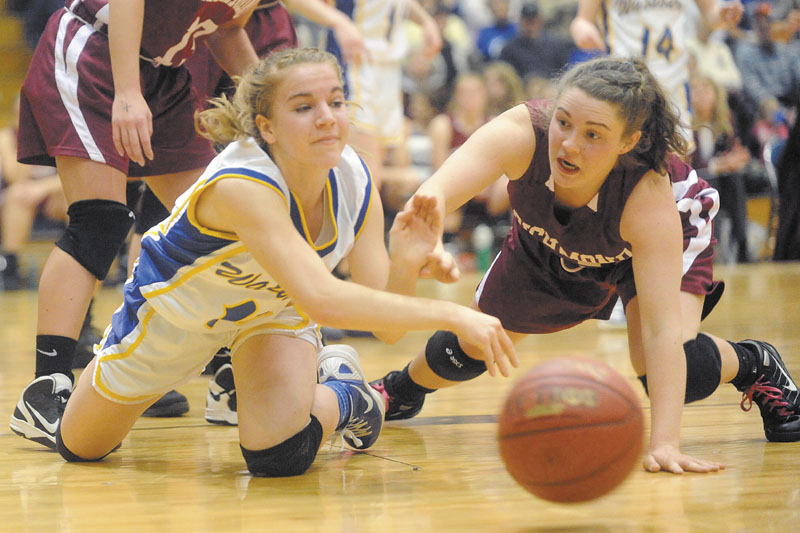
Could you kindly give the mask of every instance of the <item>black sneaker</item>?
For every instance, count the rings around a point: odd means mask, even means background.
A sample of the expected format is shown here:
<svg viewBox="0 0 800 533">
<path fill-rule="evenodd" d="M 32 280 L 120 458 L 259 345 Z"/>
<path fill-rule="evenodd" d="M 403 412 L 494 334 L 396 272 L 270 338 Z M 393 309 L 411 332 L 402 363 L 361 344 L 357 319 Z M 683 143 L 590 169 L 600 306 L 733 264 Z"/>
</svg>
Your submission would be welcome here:
<svg viewBox="0 0 800 533">
<path fill-rule="evenodd" d="M 404 403 L 393 396 L 387 389 L 386 384 L 387 380 L 390 381 L 401 372 L 397 371 L 391 371 L 385 376 L 378 380 L 370 382 L 371 386 L 383 395 L 386 400 L 387 406 L 385 417 L 385 421 L 390 421 L 410 419 L 418 414 L 421 410 L 423 406 L 425 397 L 423 396 L 417 401 L 409 403 Z"/>
<path fill-rule="evenodd" d="M 777 350 L 771 345 L 765 342 L 753 340 L 744 340 L 740 343 L 754 348 L 759 355 L 755 383 L 738 390 L 744 393 L 740 406 L 745 412 L 751 409 L 753 402 L 757 403 L 761 413 L 765 434 L 768 441 L 775 442 L 792 442 L 800 440 L 800 392 L 797 385 L 790 376 Z M 745 401 L 749 402 L 746 408 Z"/>
<path fill-rule="evenodd" d="M 234 426 L 238 425 L 237 403 L 234 379 L 232 365 L 228 363 L 219 367 L 214 376 L 210 381 L 206 399 L 205 417 L 206 421 L 213 424 Z"/>
<path fill-rule="evenodd" d="M 25 388 L 18 402 L 10 421 L 10 427 L 16 434 L 55 450 L 55 433 L 72 390 L 72 382 L 68 376 L 60 373 L 44 376 L 35 379 Z"/>
<path fill-rule="evenodd" d="M 189 406 L 187 398 L 175 390 L 171 390 L 165 394 L 145 411 L 142 415 L 144 417 L 157 417 L 162 418 L 173 417 L 177 417 L 181 416 L 189 411 Z"/>
</svg>

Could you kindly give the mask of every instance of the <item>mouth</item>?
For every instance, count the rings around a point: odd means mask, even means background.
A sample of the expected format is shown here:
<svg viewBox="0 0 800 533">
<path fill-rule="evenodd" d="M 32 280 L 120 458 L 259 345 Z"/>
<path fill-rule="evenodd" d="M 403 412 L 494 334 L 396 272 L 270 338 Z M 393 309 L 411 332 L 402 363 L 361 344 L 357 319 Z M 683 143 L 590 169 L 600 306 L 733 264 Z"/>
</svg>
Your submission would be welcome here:
<svg viewBox="0 0 800 533">
<path fill-rule="evenodd" d="M 580 168 L 569 161 L 563 158 L 557 158 L 556 160 L 557 166 L 562 173 L 569 174 L 574 174 L 579 172 Z"/>
<path fill-rule="evenodd" d="M 338 142 L 338 137 L 333 135 L 329 135 L 331 136 L 326 136 L 318 139 L 314 141 L 314 144 L 334 144 Z"/>
</svg>

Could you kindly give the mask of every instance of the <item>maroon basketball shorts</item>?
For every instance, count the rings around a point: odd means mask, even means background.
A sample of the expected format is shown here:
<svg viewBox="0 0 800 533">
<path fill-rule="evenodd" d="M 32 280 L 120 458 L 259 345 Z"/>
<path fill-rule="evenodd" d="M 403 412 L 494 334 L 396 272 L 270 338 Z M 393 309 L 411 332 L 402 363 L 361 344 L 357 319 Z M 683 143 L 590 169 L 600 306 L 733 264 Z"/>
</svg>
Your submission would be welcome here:
<svg viewBox="0 0 800 533">
<path fill-rule="evenodd" d="M 150 138 L 155 158 L 143 167 L 118 154 L 112 140 L 111 114 L 114 92 L 107 37 L 64 10 L 50 19 L 35 51 L 21 91 L 18 156 L 23 163 L 55 165 L 55 156 L 69 156 L 88 159 L 112 166 L 132 177 L 154 176 L 204 167 L 215 155 L 209 142 L 195 134 L 193 116 L 195 108 L 188 71 L 184 68 L 155 67 L 145 61 L 140 61 L 140 75 L 144 96 L 153 115 L 153 134 Z"/>
</svg>

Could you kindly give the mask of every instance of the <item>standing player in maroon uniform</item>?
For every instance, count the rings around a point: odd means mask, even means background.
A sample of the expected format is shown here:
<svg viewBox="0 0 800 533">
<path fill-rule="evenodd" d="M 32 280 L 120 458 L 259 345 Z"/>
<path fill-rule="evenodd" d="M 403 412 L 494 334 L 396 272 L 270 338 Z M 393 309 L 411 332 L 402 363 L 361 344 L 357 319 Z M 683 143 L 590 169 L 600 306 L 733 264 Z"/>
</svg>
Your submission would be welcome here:
<svg viewBox="0 0 800 533">
<path fill-rule="evenodd" d="M 607 319 L 618 296 L 625 303 L 631 362 L 651 398 L 652 434 L 643 465 L 648 471 L 716 471 L 724 465 L 681 454 L 679 443 L 682 404 L 710 396 L 721 383 L 730 382 L 743 393 L 743 402 L 757 402 L 769 441 L 800 441 L 800 394 L 774 346 L 753 339 L 733 343 L 699 332 L 700 322 L 721 296 L 722 284 L 712 281 L 713 238 L 711 221 L 718 211 L 718 194 L 672 152 L 684 152 L 686 143 L 676 130 L 677 114 L 642 61 L 603 58 L 579 65 L 565 75 L 553 107 L 527 102 L 504 113 L 473 134 L 419 190 L 416 195 L 436 198 L 441 217 L 459 207 L 504 173 L 511 179 L 508 190 L 515 220 L 501 250 L 478 287 L 472 306 L 499 318 L 514 342 L 531 333 L 546 333 L 568 328 L 588 319 Z M 387 420 L 410 418 L 420 411 L 426 393 L 477 377 L 485 371 L 507 375 L 507 360 L 486 360 L 451 333 L 437 332 L 408 366 L 372 384 L 388 398 Z M 434 273 L 440 279 L 457 276 L 455 268 Z"/>
<path fill-rule="evenodd" d="M 72 361 L 80 327 L 97 280 L 103 279 L 133 223 L 133 215 L 125 204 L 125 184 L 128 177 L 143 178 L 163 204 L 172 206 L 177 197 L 195 181 L 214 154 L 208 141 L 195 135 L 193 120 L 195 105 L 191 92 L 190 76 L 183 64 L 204 39 L 226 72 L 236 76 L 259 60 L 243 28 L 258 0 L 173 0 L 165 3 L 152 0 L 68 0 L 65 9 L 53 14 L 34 54 L 21 93 L 18 159 L 24 163 L 56 165 L 69 206 L 69 225 L 46 262 L 39 285 L 35 379 L 25 388 L 11 419 L 11 429 L 26 438 L 54 447 L 55 426 L 72 387 Z"/>
</svg>

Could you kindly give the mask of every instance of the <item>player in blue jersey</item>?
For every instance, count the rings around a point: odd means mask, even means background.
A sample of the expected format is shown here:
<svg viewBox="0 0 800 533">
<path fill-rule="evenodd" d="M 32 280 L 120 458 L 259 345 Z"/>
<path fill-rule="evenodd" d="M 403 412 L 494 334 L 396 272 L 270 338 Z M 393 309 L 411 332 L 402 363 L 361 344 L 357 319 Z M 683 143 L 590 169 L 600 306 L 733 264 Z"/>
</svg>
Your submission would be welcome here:
<svg viewBox="0 0 800 533">
<path fill-rule="evenodd" d="M 682 405 L 711 395 L 721 383 L 730 382 L 743 393 L 742 407 L 758 404 L 769 441 L 800 441 L 800 394 L 774 346 L 754 339 L 733 343 L 699 332 L 701 322 L 721 296 L 722 284 L 712 281 L 713 238 L 712 221 L 719 207 L 718 194 L 675 154 L 686 151 L 686 142 L 677 130 L 678 115 L 642 60 L 605 58 L 584 63 L 564 74 L 555 102 L 528 102 L 514 107 L 475 132 L 411 198 L 435 198 L 440 219 L 462 205 L 504 174 L 508 176 L 513 225 L 501 249 L 478 287 L 472 307 L 498 317 L 514 342 L 529 334 L 563 330 L 588 319 L 608 319 L 617 297 L 625 303 L 631 362 L 651 398 L 652 431 L 643 466 L 648 470 L 711 472 L 724 465 L 682 454 L 679 445 Z M 420 411 L 426 393 L 475 378 L 491 367 L 467 341 L 449 332 L 437 332 L 404 370 L 392 372 L 374 384 L 388 399 L 387 420 L 409 418 Z"/>
<path fill-rule="evenodd" d="M 495 318 L 452 303 L 411 297 L 422 266 L 435 258 L 436 228 L 432 202 L 421 198 L 398 215 L 390 233 L 390 258 L 384 245 L 382 207 L 365 164 L 346 143 L 349 123 L 340 70 L 334 55 L 314 49 L 295 49 L 273 53 L 241 79 L 232 103 L 223 97 L 197 116 L 198 129 L 213 141 L 229 144 L 190 189 L 179 198 L 169 217 L 144 235 L 140 257 L 124 290 L 124 302 L 114 315 L 105 336 L 71 396 L 56 434 L 57 450 L 69 461 L 101 460 L 121 442 L 143 411 L 165 391 L 198 374 L 221 345 L 230 346 L 236 383 L 240 442 L 248 469 L 256 476 L 301 475 L 312 463 L 322 440 L 338 431 L 353 448 L 365 449 L 377 440 L 384 418 L 384 397 L 367 384 L 354 349 L 341 345 L 322 347 L 318 322 L 373 331 L 383 340 L 396 341 L 405 331 L 439 327 L 451 330 L 476 345 L 485 360 L 515 360 L 513 345 Z M 355 284 L 337 279 L 330 271 L 347 257 Z"/>
</svg>

